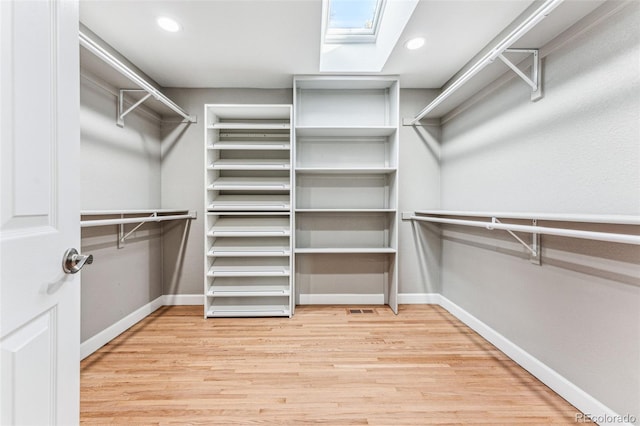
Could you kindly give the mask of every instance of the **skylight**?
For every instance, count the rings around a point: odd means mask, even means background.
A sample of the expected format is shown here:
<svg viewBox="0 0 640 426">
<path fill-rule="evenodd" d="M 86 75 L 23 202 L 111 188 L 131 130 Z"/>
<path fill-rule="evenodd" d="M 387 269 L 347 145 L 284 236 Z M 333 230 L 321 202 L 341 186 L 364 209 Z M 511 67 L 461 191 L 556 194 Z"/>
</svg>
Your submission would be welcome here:
<svg viewBox="0 0 640 426">
<path fill-rule="evenodd" d="M 328 15 L 326 20 L 325 37 L 325 43 L 375 43 L 378 31 L 381 16 L 383 12 L 385 0 L 328 0 Z"/>
<path fill-rule="evenodd" d="M 397 43 L 419 0 L 322 0 L 322 7 L 321 42 L 319 71 L 332 73 L 381 72 L 386 62 Z"/>
</svg>

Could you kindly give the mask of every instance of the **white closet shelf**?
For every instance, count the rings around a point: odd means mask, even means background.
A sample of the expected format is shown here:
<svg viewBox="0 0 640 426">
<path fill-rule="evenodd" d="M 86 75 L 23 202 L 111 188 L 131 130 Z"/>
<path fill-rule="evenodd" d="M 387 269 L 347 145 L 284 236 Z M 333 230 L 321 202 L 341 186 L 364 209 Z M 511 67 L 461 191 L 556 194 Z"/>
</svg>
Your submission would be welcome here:
<svg viewBox="0 0 640 426">
<path fill-rule="evenodd" d="M 393 254 L 398 251 L 396 249 L 387 247 L 381 248 L 357 248 L 295 248 L 294 252 L 297 254 L 386 254 L 384 253 Z"/>
<path fill-rule="evenodd" d="M 210 257 L 285 257 L 290 255 L 292 250 L 287 246 L 266 246 L 254 247 L 246 246 L 238 247 L 226 246 L 220 247 L 214 246 L 208 251 L 207 256 Z"/>
<path fill-rule="evenodd" d="M 266 211 L 290 211 L 291 205 L 289 195 L 249 195 L 245 196 L 235 195 L 219 195 L 208 207 L 209 212 L 217 212 L 234 211 L 234 212 L 263 210 Z"/>
<path fill-rule="evenodd" d="M 111 209 L 109 210 L 81 210 L 81 216 L 95 216 L 114 215 L 118 215 L 125 214 L 123 215 L 144 214 L 151 214 L 155 213 L 160 214 L 175 214 L 186 213 L 190 211 L 187 209 L 123 209 L 119 210 L 115 209 Z"/>
<path fill-rule="evenodd" d="M 259 296 L 268 297 L 289 296 L 290 292 L 288 284 L 284 284 L 282 285 L 214 285 L 210 286 L 206 294 L 210 297 L 248 297 Z"/>
<path fill-rule="evenodd" d="M 538 49 L 530 49 L 529 52 L 534 53 L 531 79 L 523 74 L 521 70 L 503 56 L 510 48 L 514 44 L 541 21 L 547 17 L 561 3 L 565 0 L 546 0 L 530 15 L 523 20 L 505 37 L 484 54 L 482 58 L 466 69 L 466 71 L 450 84 L 412 119 L 408 121 L 407 125 L 418 125 L 419 121 L 433 111 L 468 81 L 489 65 L 499 58 L 532 87 L 532 101 L 540 100 L 541 96 L 542 71 L 540 67 L 540 59 Z M 512 49 L 521 51 L 524 49 Z"/>
<path fill-rule="evenodd" d="M 290 276 L 290 268 L 287 266 L 212 266 L 209 270 L 207 274 L 208 277 L 255 277 L 278 276 Z"/>
<path fill-rule="evenodd" d="M 117 124 L 122 127 L 124 126 L 124 117 L 133 110 L 149 98 L 153 98 L 165 105 L 171 110 L 184 118 L 185 122 L 193 123 L 197 123 L 197 117 L 189 114 L 151 84 L 114 56 L 95 41 L 81 31 L 79 31 L 79 41 L 80 45 L 87 49 L 139 87 L 148 94 L 131 106 L 128 110 L 124 111 L 124 93 L 132 91 L 131 89 L 121 89 L 119 97 Z"/>
<path fill-rule="evenodd" d="M 231 130 L 277 130 L 290 129 L 290 123 L 268 123 L 246 122 L 220 122 L 218 123 L 213 123 L 206 128 L 210 129 Z"/>
<path fill-rule="evenodd" d="M 152 222 L 159 222 L 173 220 L 177 220 L 196 219 L 197 216 L 196 211 L 168 209 L 130 209 L 126 210 L 84 210 L 80 212 L 81 216 L 120 216 L 117 218 L 86 220 L 81 220 L 80 224 L 82 228 L 89 227 L 113 225 L 138 224 L 142 225 L 143 223 Z M 127 239 L 124 235 L 121 239 Z"/>
<path fill-rule="evenodd" d="M 396 209 L 384 208 L 296 208 L 295 211 L 297 213 L 330 213 L 394 213 L 398 211 Z"/>
<path fill-rule="evenodd" d="M 209 170 L 290 170 L 290 163 L 289 159 L 220 159 L 222 160 L 217 160 L 206 168 Z"/>
<path fill-rule="evenodd" d="M 476 211 L 461 211 L 439 210 L 421 210 L 414 213 L 418 215 L 450 216 L 471 217 L 493 217 L 505 219 L 545 220 L 550 221 L 572 222 L 617 224 L 626 225 L 640 225 L 640 216 L 628 215 L 608 215 L 586 214 L 565 214 L 547 213 L 525 212 L 498 212 Z"/>
<path fill-rule="evenodd" d="M 396 172 L 398 168 L 386 167 L 296 167 L 296 173 L 301 174 L 391 174 Z"/>
<path fill-rule="evenodd" d="M 363 137 L 389 136 L 395 133 L 397 129 L 395 126 L 354 126 L 336 127 L 300 126 L 296 128 L 296 134 L 298 137 L 315 136 L 329 136 L 350 137 L 365 136 Z"/>
<path fill-rule="evenodd" d="M 234 225 L 229 226 L 214 226 L 207 231 L 207 236 L 212 237 L 283 237 L 290 236 L 290 230 L 289 226 L 268 226 L 254 225 L 252 226 L 248 225 L 244 226 Z"/>
<path fill-rule="evenodd" d="M 289 142 L 275 141 L 218 141 L 207 146 L 208 149 L 213 150 L 280 150 L 289 151 L 291 146 Z"/>
<path fill-rule="evenodd" d="M 277 177 L 261 177 L 257 178 L 245 177 L 222 177 L 215 180 L 212 184 L 208 186 L 208 189 L 216 191 L 221 190 L 237 190 L 258 191 L 263 190 L 268 191 L 273 190 L 277 191 L 290 189 L 290 182 L 288 177 L 281 178 Z"/>
<path fill-rule="evenodd" d="M 240 305 L 238 306 L 211 306 L 207 311 L 207 317 L 257 317 L 280 316 L 290 316 L 290 308 L 286 305 Z"/>
<path fill-rule="evenodd" d="M 557 221 L 565 221 L 588 223 L 602 223 L 616 225 L 640 225 L 640 217 L 636 216 L 608 215 L 577 215 L 522 213 L 460 212 L 431 210 L 416 212 L 403 212 L 402 219 L 483 228 L 490 230 L 504 230 L 508 232 L 522 244 L 533 254 L 533 258 L 539 265 L 540 253 L 540 244 L 537 240 L 540 235 L 552 235 L 566 237 L 627 244 L 640 245 L 640 235 L 632 234 L 604 232 L 541 226 L 536 225 L 538 220 Z M 500 219 L 528 219 L 532 221 L 533 225 L 524 225 L 500 222 Z M 523 232 L 532 234 L 534 241 L 530 246 L 514 234 L 514 232 Z M 448 218 L 439 216 L 470 216 L 491 218 L 491 221 L 486 221 Z"/>
</svg>

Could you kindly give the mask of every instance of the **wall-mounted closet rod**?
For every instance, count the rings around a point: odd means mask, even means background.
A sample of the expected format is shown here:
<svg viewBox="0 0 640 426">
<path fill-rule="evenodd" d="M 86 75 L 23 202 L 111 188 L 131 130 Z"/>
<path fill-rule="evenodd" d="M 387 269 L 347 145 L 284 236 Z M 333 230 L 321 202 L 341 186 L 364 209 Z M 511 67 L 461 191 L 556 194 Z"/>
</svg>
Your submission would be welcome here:
<svg viewBox="0 0 640 426">
<path fill-rule="evenodd" d="M 466 226 L 483 228 L 491 230 L 495 229 L 520 232 L 525 232 L 535 234 L 543 234 L 611 242 L 638 245 L 640 245 L 640 235 L 600 232 L 548 227 L 499 223 L 494 221 L 490 222 L 482 221 L 455 219 L 450 219 L 438 217 L 413 215 L 403 214 L 403 219 Z"/>
<path fill-rule="evenodd" d="M 519 219 L 530 220 L 535 219 L 548 221 L 571 222 L 596 223 L 627 225 L 640 225 L 640 216 L 632 215 L 612 215 L 590 214 L 574 214 L 552 213 L 526 212 L 497 212 L 475 211 L 429 210 L 419 210 L 411 214 L 420 215 L 451 216 L 468 217 L 487 217 L 505 219 Z"/>
<path fill-rule="evenodd" d="M 85 220 L 80 222 L 82 228 L 88 227 L 112 225 L 129 224 L 135 223 L 158 222 L 173 220 L 188 219 L 196 219 L 196 211 L 186 214 L 175 215 L 157 216 L 149 217 L 127 218 L 107 219 Z"/>
<path fill-rule="evenodd" d="M 88 36 L 79 30 L 79 40 L 81 45 L 90 51 L 140 87 L 156 99 L 164 104 L 176 113 L 190 122 L 196 122 L 196 117 L 190 115 L 181 108 L 157 89 L 112 55 Z"/>
<path fill-rule="evenodd" d="M 543 19 L 560 4 L 563 0 L 548 0 L 539 8 L 519 25 L 506 37 L 456 80 L 411 120 L 409 121 L 408 125 L 415 125 L 425 116 L 439 105 L 465 83 L 497 58 L 498 58 L 513 44 Z"/>
</svg>

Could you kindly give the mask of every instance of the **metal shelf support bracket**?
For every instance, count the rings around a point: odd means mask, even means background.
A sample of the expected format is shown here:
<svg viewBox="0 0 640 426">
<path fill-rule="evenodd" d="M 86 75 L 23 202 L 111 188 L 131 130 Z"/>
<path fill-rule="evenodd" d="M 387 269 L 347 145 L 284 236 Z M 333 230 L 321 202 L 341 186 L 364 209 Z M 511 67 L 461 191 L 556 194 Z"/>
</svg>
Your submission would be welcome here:
<svg viewBox="0 0 640 426">
<path fill-rule="evenodd" d="M 541 79 L 542 72 L 541 61 L 538 49 L 517 49 L 505 49 L 503 53 L 523 53 L 532 55 L 531 76 L 528 76 L 507 58 L 501 52 L 497 57 L 519 76 L 525 83 L 531 87 L 531 101 L 535 102 L 539 100 L 543 97 L 542 88 L 542 77 Z"/>
<path fill-rule="evenodd" d="M 124 98 L 126 93 L 131 92 L 146 92 L 146 90 L 140 89 L 120 89 L 118 99 L 118 110 L 117 125 L 120 127 L 124 127 L 124 117 L 131 112 L 149 98 L 152 94 L 148 93 L 135 103 L 126 110 L 124 110 Z"/>
<path fill-rule="evenodd" d="M 125 229 L 124 231 L 125 224 L 119 224 L 118 241 L 118 249 L 124 248 L 125 246 L 126 239 L 130 236 L 142 226 L 147 222 L 142 222 L 137 224 L 134 228 L 125 234 Z M 158 217 L 157 213 L 155 212 L 148 217 L 150 218 L 154 218 Z M 121 215 L 121 218 L 124 218 L 124 215 Z"/>
<path fill-rule="evenodd" d="M 538 233 L 532 233 L 532 241 L 531 245 L 528 244 L 515 234 L 512 230 L 506 229 L 507 232 L 520 243 L 526 248 L 530 255 L 530 262 L 537 265 L 541 265 L 540 234 Z M 497 224 L 503 223 L 496 217 L 492 217 L 492 223 Z M 537 226 L 537 220 L 533 218 L 532 222 L 532 226 Z M 486 229 L 493 230 L 493 226 L 487 225 Z"/>
</svg>

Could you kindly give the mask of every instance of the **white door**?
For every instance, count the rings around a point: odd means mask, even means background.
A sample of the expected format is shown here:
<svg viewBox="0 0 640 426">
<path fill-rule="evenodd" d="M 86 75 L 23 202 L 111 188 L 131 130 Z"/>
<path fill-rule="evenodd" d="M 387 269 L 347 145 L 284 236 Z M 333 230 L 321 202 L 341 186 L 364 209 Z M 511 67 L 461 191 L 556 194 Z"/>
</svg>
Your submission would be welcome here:
<svg viewBox="0 0 640 426">
<path fill-rule="evenodd" d="M 79 400 L 80 274 L 64 274 L 62 267 L 63 255 L 67 248 L 80 246 L 79 208 L 79 102 L 78 5 L 76 0 L 0 0 L 0 168 L 1 187 L 0 208 L 0 335 L 1 391 L 0 425 L 73 425 L 79 422 Z"/>
</svg>

